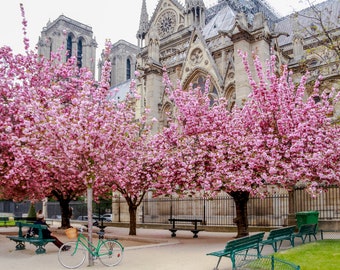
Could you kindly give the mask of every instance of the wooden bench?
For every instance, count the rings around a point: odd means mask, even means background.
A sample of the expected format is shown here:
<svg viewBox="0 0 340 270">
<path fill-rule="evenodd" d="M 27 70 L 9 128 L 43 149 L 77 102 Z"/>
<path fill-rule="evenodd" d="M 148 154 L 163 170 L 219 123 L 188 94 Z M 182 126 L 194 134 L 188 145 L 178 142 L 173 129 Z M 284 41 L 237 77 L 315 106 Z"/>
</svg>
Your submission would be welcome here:
<svg viewBox="0 0 340 270">
<path fill-rule="evenodd" d="M 303 245 L 308 235 L 309 239 L 309 242 L 311 242 L 311 236 L 313 236 L 316 241 L 317 239 L 316 234 L 318 233 L 317 224 L 302 224 L 298 231 L 298 232 L 293 234 L 293 241 L 294 243 L 295 238 L 301 238 Z M 323 238 L 322 233 L 321 231 L 321 239 Z"/>
<path fill-rule="evenodd" d="M 280 248 L 284 240 L 288 240 L 290 243 L 292 247 L 294 247 L 293 234 L 294 234 L 295 226 L 287 226 L 289 227 L 285 227 L 271 230 L 267 238 L 261 242 L 262 247 L 261 252 L 263 248 L 265 245 L 271 245 L 273 248 L 274 252 L 277 252 Z M 279 248 L 277 244 L 279 241 L 280 243 Z"/>
<path fill-rule="evenodd" d="M 193 238 L 197 238 L 200 231 L 204 231 L 204 229 L 198 229 L 197 223 L 201 223 L 204 221 L 201 219 L 185 219 L 175 218 L 171 218 L 167 220 L 172 223 L 172 227 L 168 230 L 171 232 L 171 237 L 176 237 L 176 231 L 179 230 L 187 230 L 191 231 L 194 235 L 193 234 Z M 179 223 L 189 223 L 195 226 L 194 227 L 193 229 L 189 228 L 181 227 L 183 228 L 177 227 L 176 226 L 176 222 Z"/>
<path fill-rule="evenodd" d="M 240 238 L 238 238 L 234 240 L 228 241 L 224 249 L 219 251 L 212 252 L 205 255 L 209 255 L 219 257 L 217 264 L 215 268 L 213 268 L 217 270 L 222 257 L 229 257 L 232 263 L 232 270 L 236 269 L 236 255 L 240 255 L 244 253 L 245 259 L 250 249 L 255 249 L 257 253 L 257 257 L 258 259 L 261 255 L 260 245 L 263 239 L 265 232 L 260 232 L 262 233 L 257 233 L 253 235 L 247 236 Z"/>
<path fill-rule="evenodd" d="M 37 254 L 41 254 L 46 253 L 46 249 L 43 247 L 47 244 L 51 242 L 55 241 L 55 239 L 47 239 L 43 238 L 43 231 L 44 229 L 48 229 L 46 225 L 37 224 L 29 223 L 16 222 L 16 226 L 18 226 L 19 227 L 18 236 L 7 236 L 7 238 L 16 242 L 17 243 L 16 248 L 16 250 L 21 250 L 25 249 L 25 242 L 31 243 L 32 244 L 36 246 L 37 248 L 35 252 Z M 23 228 L 26 227 L 29 229 L 33 229 L 39 233 L 35 234 L 31 237 L 27 237 L 27 233 L 23 233 Z"/>
</svg>

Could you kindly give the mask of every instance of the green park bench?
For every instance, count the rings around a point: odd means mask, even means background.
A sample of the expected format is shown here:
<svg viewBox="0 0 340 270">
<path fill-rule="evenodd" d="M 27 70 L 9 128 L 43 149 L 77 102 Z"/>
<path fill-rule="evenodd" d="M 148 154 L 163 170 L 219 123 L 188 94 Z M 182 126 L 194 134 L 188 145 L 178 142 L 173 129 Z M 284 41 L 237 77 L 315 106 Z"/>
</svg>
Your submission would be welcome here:
<svg viewBox="0 0 340 270">
<path fill-rule="evenodd" d="M 302 224 L 299 229 L 298 232 L 293 234 L 293 243 L 295 238 L 301 238 L 303 244 L 304 243 L 305 243 L 306 238 L 309 237 L 309 242 L 311 242 L 311 237 L 313 236 L 316 241 L 317 239 L 317 237 L 316 236 L 318 232 L 318 229 L 317 224 Z M 321 239 L 323 239 L 323 233 L 321 230 Z"/>
<path fill-rule="evenodd" d="M 289 227 L 284 227 L 276 229 L 271 230 L 267 238 L 261 242 L 262 247 L 261 252 L 263 248 L 265 245 L 271 245 L 273 248 L 276 253 L 280 248 L 284 240 L 288 240 L 290 242 L 291 246 L 294 246 L 293 236 L 296 226 L 287 226 Z M 278 242 L 280 242 L 280 243 L 278 247 Z"/>
<path fill-rule="evenodd" d="M 46 253 L 45 245 L 49 243 L 55 241 L 55 239 L 47 239 L 43 238 L 43 230 L 48 228 L 47 227 L 46 225 L 45 225 L 29 223 L 16 222 L 16 226 L 18 226 L 19 227 L 18 236 L 7 236 L 7 238 L 16 242 L 16 250 L 24 250 L 25 248 L 25 243 L 27 242 L 36 246 L 37 248 L 35 252 L 37 254 L 41 254 Z M 22 228 L 27 227 L 29 232 L 29 229 L 34 229 L 38 231 L 38 233 L 30 237 L 27 233 L 23 233 L 23 232 Z"/>
<path fill-rule="evenodd" d="M 257 258 L 260 258 L 261 254 L 260 245 L 263 239 L 265 232 L 260 232 L 262 233 L 257 233 L 252 235 L 239 238 L 232 240 L 227 242 L 225 247 L 223 250 L 211 252 L 212 253 L 205 254 L 208 255 L 215 256 L 219 258 L 217 264 L 215 268 L 213 268 L 217 270 L 222 257 L 229 257 L 232 263 L 232 270 L 236 269 L 237 265 L 236 260 L 236 255 L 244 255 L 244 259 L 246 259 L 249 250 L 254 248 L 257 252 Z"/>
</svg>

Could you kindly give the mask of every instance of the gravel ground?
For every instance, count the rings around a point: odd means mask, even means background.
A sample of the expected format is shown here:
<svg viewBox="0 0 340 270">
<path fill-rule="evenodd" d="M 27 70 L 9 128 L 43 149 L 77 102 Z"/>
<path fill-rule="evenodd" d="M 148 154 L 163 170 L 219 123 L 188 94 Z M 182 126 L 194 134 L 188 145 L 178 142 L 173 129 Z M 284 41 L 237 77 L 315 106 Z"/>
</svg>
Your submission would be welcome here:
<svg viewBox="0 0 340 270">
<path fill-rule="evenodd" d="M 128 228 L 118 228 L 108 227 L 105 229 L 107 238 L 115 237 L 125 245 L 124 257 L 121 263 L 113 268 L 117 270 L 175 270 L 179 269 L 188 270 L 212 270 L 215 266 L 217 262 L 217 258 L 212 256 L 206 256 L 207 253 L 214 251 L 223 249 L 226 242 L 234 238 L 235 233 L 216 232 L 200 232 L 198 238 L 194 239 L 191 232 L 187 231 L 178 231 L 176 238 L 171 238 L 169 231 L 164 229 L 137 229 L 137 236 L 128 236 Z M 55 270 L 66 269 L 58 263 L 58 250 L 52 243 L 46 246 L 47 254 L 35 255 L 35 246 L 27 244 L 25 250 L 16 251 L 14 242 L 9 240 L 6 235 L 15 233 L 18 228 L 11 228 L 0 228 L 0 251 L 1 269 L 30 270 Z M 231 269 L 230 259 L 222 258 L 220 265 L 219 270 L 224 270 Z M 108 269 L 97 260 L 89 269 Z M 68 240 L 63 231 L 57 230 L 55 226 L 53 230 L 60 236 L 60 240 L 64 241 Z M 272 253 L 269 247 L 265 247 L 262 254 Z M 79 269 L 88 269 L 88 259 Z"/>
</svg>

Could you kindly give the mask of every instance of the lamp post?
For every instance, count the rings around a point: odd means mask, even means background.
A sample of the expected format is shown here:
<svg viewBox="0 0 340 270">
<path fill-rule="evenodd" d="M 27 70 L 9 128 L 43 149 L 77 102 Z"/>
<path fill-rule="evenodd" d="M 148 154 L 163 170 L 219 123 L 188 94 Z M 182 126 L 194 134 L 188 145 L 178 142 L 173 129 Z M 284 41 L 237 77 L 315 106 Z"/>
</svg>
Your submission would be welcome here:
<svg viewBox="0 0 340 270">
<path fill-rule="evenodd" d="M 93 223 L 92 216 L 93 212 L 92 207 L 93 195 L 93 191 L 92 187 L 88 186 L 87 191 L 87 197 L 88 221 L 88 239 L 90 244 L 92 244 L 92 229 Z M 88 253 L 89 262 L 89 266 L 93 266 L 94 265 L 94 261 L 91 252 Z M 91 246 L 89 246 L 89 250 L 91 250 Z"/>
</svg>

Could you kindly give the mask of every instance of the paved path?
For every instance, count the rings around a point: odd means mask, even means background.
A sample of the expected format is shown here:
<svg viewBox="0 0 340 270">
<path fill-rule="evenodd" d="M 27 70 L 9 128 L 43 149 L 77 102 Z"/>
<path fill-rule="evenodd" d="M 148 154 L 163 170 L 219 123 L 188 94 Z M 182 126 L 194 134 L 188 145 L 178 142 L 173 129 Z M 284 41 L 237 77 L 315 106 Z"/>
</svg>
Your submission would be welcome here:
<svg viewBox="0 0 340 270">
<path fill-rule="evenodd" d="M 106 228 L 107 235 L 117 236 L 120 239 L 147 242 L 147 245 L 142 245 L 126 247 L 123 260 L 120 264 L 113 268 L 117 270 L 188 270 L 212 270 L 217 262 L 217 258 L 212 256 L 206 256 L 206 253 L 222 249 L 227 241 L 232 240 L 236 233 L 230 233 L 200 232 L 198 238 L 194 239 L 191 232 L 187 231 L 177 231 L 177 238 L 171 238 L 169 230 L 147 229 L 137 229 L 137 236 L 129 236 L 127 228 L 111 228 Z M 1 269 L 13 270 L 54 270 L 65 269 L 59 264 L 57 256 L 58 249 L 54 245 L 50 244 L 46 245 L 47 253 L 40 255 L 35 255 L 35 246 L 28 244 L 26 250 L 18 251 L 15 250 L 15 243 L 6 238 L 4 234 L 18 230 L 15 228 L 0 228 L 0 253 Z M 219 269 L 224 270 L 231 269 L 231 264 L 229 259 L 223 258 L 220 265 Z M 98 261 L 95 261 L 95 265 L 89 269 L 108 269 L 103 265 Z M 272 253 L 269 247 L 265 247 L 262 254 Z M 84 265 L 78 269 L 88 269 L 86 260 Z M 60 240 L 66 241 L 67 237 Z"/>
</svg>

